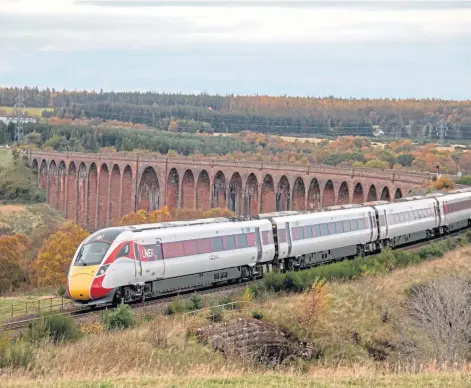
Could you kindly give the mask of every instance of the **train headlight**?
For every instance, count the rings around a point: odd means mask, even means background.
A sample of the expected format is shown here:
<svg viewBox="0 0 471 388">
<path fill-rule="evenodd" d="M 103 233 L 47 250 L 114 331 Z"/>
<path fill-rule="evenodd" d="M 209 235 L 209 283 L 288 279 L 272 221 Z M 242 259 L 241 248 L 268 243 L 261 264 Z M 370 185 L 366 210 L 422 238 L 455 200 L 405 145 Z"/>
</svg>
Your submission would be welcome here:
<svg viewBox="0 0 471 388">
<path fill-rule="evenodd" d="M 110 265 L 111 264 L 106 264 L 108 265 L 101 266 L 98 271 L 96 275 L 99 276 L 104 275 Z"/>
</svg>

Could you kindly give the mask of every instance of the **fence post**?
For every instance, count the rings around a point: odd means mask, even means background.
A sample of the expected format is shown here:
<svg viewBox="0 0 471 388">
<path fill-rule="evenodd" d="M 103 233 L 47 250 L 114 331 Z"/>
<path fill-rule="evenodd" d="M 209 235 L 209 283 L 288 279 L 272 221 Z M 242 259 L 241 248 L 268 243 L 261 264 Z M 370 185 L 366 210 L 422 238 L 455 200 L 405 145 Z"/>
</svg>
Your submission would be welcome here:
<svg viewBox="0 0 471 388">
<path fill-rule="evenodd" d="M 11 307 L 12 319 L 14 316 L 14 306 L 12 303 Z"/>
<path fill-rule="evenodd" d="M 28 313 L 28 302 L 25 302 L 25 304 L 26 316 Z"/>
<path fill-rule="evenodd" d="M 40 300 L 36 301 L 38 302 L 38 314 L 40 314 Z"/>
</svg>

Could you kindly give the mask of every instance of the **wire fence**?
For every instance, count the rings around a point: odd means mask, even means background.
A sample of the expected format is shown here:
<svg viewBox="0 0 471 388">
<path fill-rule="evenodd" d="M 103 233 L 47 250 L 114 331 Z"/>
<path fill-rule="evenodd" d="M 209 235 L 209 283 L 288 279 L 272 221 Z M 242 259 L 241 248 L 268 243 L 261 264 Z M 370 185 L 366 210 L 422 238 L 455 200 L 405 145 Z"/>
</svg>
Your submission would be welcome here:
<svg viewBox="0 0 471 388">
<path fill-rule="evenodd" d="M 24 301 L 7 304 L 0 307 L 0 322 L 4 322 L 8 320 L 29 315 L 41 314 L 46 312 L 59 311 L 74 310 L 77 308 L 70 299 L 64 297 L 58 296 L 56 297 L 52 297 L 28 301 Z"/>
</svg>

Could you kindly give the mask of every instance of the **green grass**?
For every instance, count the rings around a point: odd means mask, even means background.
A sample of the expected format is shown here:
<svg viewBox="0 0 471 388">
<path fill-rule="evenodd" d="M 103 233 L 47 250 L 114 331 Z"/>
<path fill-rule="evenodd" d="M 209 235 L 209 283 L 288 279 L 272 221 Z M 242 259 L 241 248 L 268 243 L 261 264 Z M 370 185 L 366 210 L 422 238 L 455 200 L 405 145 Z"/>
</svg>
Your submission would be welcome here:
<svg viewBox="0 0 471 388">
<path fill-rule="evenodd" d="M 11 151 L 10 149 L 0 148 L 0 166 L 4 167 L 10 165 L 12 161 Z"/>
<path fill-rule="evenodd" d="M 25 108 L 26 114 L 27 116 L 34 117 L 42 117 L 42 113 L 44 110 L 53 111 L 53 109 L 51 108 L 27 108 L 29 107 Z M 13 114 L 14 108 L 12 107 L 0 107 L 0 111 L 4 111 L 9 115 Z"/>
<path fill-rule="evenodd" d="M 430 373 L 414 375 L 394 375 L 358 377 L 346 376 L 329 376 L 326 371 L 325 376 L 311 376 L 303 374 L 298 375 L 278 374 L 270 374 L 258 375 L 253 373 L 242 376 L 200 377 L 174 377 L 128 378 L 84 380 L 9 382 L 2 384 L 3 388 L 24 387 L 65 388 L 125 388 L 129 387 L 182 388 L 248 387 L 255 388 L 316 387 L 320 388 L 329 387 L 389 387 L 393 388 L 400 387 L 406 388 L 437 387 L 448 386 L 452 387 L 467 386 L 471 383 L 471 377 L 464 373 Z"/>
</svg>

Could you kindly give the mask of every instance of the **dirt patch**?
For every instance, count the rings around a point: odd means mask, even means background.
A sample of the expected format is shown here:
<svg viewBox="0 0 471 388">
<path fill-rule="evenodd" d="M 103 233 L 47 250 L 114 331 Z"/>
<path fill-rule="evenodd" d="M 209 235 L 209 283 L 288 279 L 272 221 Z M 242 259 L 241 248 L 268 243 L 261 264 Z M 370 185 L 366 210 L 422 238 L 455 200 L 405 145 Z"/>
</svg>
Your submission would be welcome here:
<svg viewBox="0 0 471 388">
<path fill-rule="evenodd" d="M 1 205 L 0 208 L 0 213 L 5 213 L 20 212 L 25 211 L 25 206 L 23 205 Z"/>
</svg>

